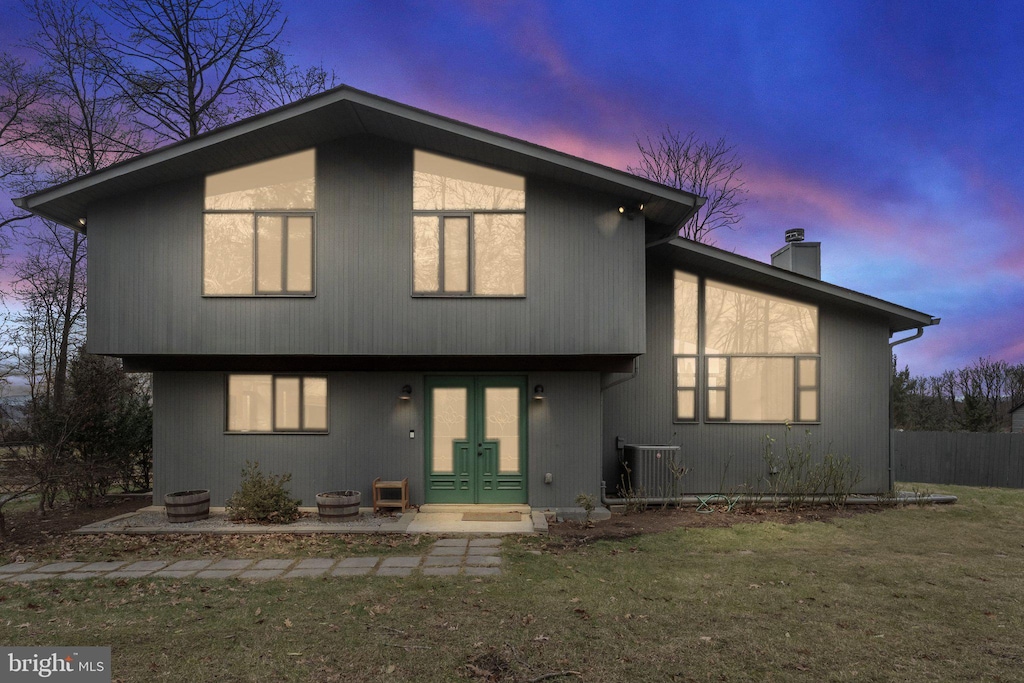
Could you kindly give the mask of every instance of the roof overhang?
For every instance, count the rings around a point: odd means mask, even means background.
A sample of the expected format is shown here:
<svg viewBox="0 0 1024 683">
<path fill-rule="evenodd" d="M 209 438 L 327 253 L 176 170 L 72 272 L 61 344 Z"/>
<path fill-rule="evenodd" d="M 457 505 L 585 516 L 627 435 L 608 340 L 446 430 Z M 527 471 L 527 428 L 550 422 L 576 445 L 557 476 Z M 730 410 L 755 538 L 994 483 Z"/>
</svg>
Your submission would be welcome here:
<svg viewBox="0 0 1024 683">
<path fill-rule="evenodd" d="M 840 306 L 874 316 L 884 317 L 888 322 L 891 335 L 899 332 L 938 324 L 939 320 L 928 314 L 901 306 L 869 295 L 812 278 L 707 245 L 679 238 L 675 238 L 651 246 L 648 252 L 680 267 L 756 286 L 783 295 L 788 295 L 811 301 Z"/>
<path fill-rule="evenodd" d="M 96 201 L 130 193 L 151 186 L 218 171 L 354 135 L 375 136 L 517 172 L 530 177 L 542 177 L 610 194 L 623 204 L 642 205 L 646 222 L 669 230 L 680 227 L 705 201 L 702 197 L 647 180 L 622 171 L 415 108 L 342 85 L 334 89 L 136 157 L 42 191 L 14 200 L 16 205 L 52 221 L 85 232 L 88 207 Z"/>
</svg>

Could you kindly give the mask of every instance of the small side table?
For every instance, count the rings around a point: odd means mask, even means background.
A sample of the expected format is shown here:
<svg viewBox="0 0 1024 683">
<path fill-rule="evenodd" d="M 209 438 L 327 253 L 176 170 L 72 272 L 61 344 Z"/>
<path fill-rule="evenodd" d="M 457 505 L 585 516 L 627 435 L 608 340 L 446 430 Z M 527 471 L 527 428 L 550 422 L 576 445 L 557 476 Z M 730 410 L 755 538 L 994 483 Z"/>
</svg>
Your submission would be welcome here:
<svg viewBox="0 0 1024 683">
<path fill-rule="evenodd" d="M 403 511 L 409 506 L 408 483 L 408 479 L 404 478 L 401 480 L 389 481 L 383 480 L 379 477 L 374 480 L 372 485 L 373 507 L 374 513 L 378 513 L 381 508 L 397 508 Z M 398 493 L 398 497 L 393 497 L 389 495 L 381 495 L 386 491 L 393 491 Z"/>
</svg>

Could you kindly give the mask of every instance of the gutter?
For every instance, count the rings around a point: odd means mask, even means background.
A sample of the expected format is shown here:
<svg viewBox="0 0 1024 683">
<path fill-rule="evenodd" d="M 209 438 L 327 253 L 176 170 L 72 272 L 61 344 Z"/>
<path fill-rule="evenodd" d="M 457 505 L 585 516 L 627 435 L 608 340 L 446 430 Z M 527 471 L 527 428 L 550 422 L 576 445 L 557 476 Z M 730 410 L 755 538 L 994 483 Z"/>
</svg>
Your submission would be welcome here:
<svg viewBox="0 0 1024 683">
<path fill-rule="evenodd" d="M 19 198 L 12 198 L 11 200 L 14 205 L 20 209 L 27 211 L 33 215 L 63 226 L 73 230 L 82 234 L 86 234 L 85 226 L 79 223 L 69 223 L 36 209 L 30 207 L 26 196 Z"/>
</svg>

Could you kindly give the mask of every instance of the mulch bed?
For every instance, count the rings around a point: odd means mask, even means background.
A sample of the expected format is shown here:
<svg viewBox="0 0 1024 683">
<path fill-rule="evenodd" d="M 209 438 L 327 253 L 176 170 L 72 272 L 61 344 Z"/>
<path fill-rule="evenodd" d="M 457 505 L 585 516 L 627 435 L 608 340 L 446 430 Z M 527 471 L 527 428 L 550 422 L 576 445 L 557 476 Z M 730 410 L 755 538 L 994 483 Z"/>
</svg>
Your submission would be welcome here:
<svg viewBox="0 0 1024 683">
<path fill-rule="evenodd" d="M 3 556 L 11 557 L 34 547 L 48 543 L 52 540 L 82 526 L 141 509 L 152 504 L 152 498 L 148 496 L 112 496 L 90 507 L 82 506 L 78 507 L 68 504 L 58 504 L 53 510 L 47 510 L 45 516 L 41 516 L 36 508 L 7 514 L 7 537 L 0 542 Z"/>
</svg>

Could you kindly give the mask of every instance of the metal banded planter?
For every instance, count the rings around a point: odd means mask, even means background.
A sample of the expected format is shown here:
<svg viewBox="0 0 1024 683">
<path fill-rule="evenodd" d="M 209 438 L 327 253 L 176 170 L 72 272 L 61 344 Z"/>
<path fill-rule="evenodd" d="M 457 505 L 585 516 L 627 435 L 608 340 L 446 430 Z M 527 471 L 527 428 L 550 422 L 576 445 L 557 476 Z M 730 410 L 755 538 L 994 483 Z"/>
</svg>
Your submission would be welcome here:
<svg viewBox="0 0 1024 683">
<path fill-rule="evenodd" d="M 166 515 L 169 522 L 174 523 L 183 523 L 201 520 L 209 517 L 210 503 L 210 490 L 189 490 L 166 494 L 164 498 Z"/>
<path fill-rule="evenodd" d="M 327 522 L 343 520 L 358 515 L 361 499 L 361 491 L 343 490 L 320 493 L 316 495 L 316 500 L 320 519 Z"/>
</svg>

